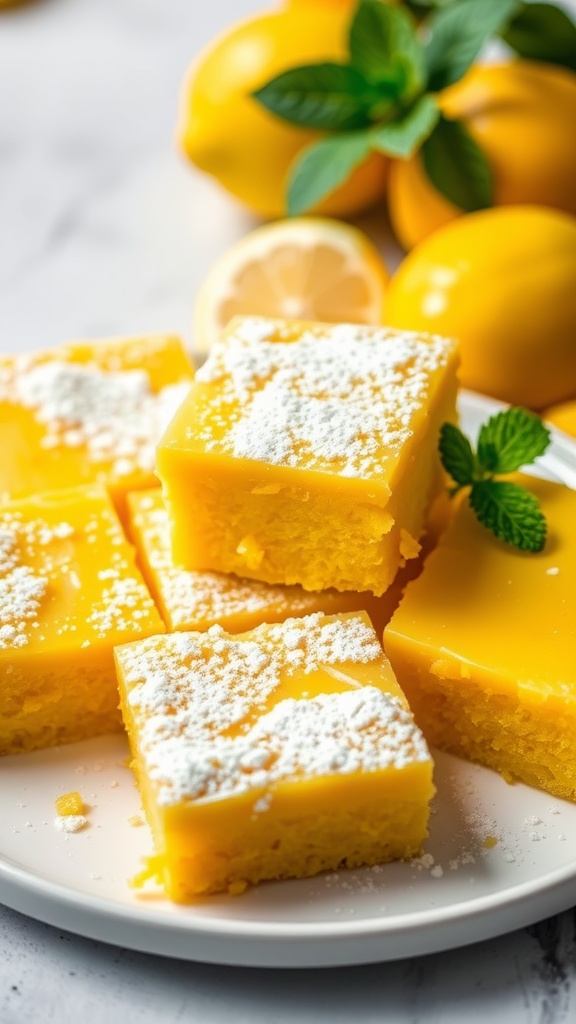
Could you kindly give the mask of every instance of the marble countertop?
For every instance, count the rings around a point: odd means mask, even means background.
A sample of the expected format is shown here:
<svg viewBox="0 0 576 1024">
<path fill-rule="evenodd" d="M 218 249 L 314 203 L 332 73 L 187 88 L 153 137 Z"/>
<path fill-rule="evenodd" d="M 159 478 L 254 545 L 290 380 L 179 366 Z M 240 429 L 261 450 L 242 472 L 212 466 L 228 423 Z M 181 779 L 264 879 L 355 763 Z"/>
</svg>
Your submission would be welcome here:
<svg viewBox="0 0 576 1024">
<path fill-rule="evenodd" d="M 0 352 L 24 350 L 81 337 L 176 331 L 190 341 L 190 319 L 196 289 L 215 257 L 256 222 L 208 181 L 192 172 L 176 154 L 173 141 L 178 92 L 185 69 L 204 44 L 233 20 L 262 6 L 252 0 L 96 0 L 38 0 L 0 15 Z M 256 970 L 202 965 L 136 953 L 65 933 L 0 906 L 0 1024 L 133 1022 L 230 1021 L 240 1024 L 293 1024 L 297 1021 L 414 1024 L 481 1024 L 491 1016 L 508 1024 L 557 1024 L 576 1020 L 576 919 L 572 911 L 496 940 L 440 954 L 380 965 L 307 971 Z M 394 259 L 383 218 L 374 218 L 365 224 Z"/>
</svg>

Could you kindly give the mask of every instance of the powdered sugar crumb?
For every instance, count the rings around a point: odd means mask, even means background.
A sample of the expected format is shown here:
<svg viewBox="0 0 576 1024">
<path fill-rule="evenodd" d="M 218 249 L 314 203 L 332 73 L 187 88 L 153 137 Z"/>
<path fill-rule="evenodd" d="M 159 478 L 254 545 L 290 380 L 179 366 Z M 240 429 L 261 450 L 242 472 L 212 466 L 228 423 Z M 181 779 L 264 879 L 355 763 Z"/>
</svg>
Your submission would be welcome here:
<svg viewBox="0 0 576 1024">
<path fill-rule="evenodd" d="M 87 818 L 82 815 L 66 815 L 64 816 L 57 816 L 55 819 L 55 826 L 58 831 L 66 833 L 74 833 L 84 828 L 87 824 Z"/>
</svg>

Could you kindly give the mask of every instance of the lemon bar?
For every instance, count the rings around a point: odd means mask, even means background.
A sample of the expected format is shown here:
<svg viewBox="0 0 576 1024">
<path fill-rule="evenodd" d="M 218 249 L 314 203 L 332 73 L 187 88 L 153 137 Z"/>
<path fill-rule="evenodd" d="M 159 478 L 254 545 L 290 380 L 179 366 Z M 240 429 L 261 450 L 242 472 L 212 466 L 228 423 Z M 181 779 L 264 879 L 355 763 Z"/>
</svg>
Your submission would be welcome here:
<svg viewBox="0 0 576 1024">
<path fill-rule="evenodd" d="M 171 519 L 174 561 L 186 568 L 230 572 L 276 584 L 299 584 L 308 590 L 337 589 L 383 593 L 407 559 L 417 557 L 427 509 L 439 485 L 438 432 L 443 421 L 455 418 L 457 345 L 447 339 L 355 325 L 328 325 L 254 318 L 235 318 L 208 358 L 158 447 L 157 466 Z"/>
<path fill-rule="evenodd" d="M 107 490 L 99 485 L 47 493 L 0 506 L 0 754 L 14 753 L 78 740 L 121 728 L 112 646 L 164 631 L 163 623 L 134 563 L 134 553 L 125 538 Z"/>
<path fill-rule="evenodd" d="M 122 707 L 143 802 L 154 836 L 157 854 L 152 860 L 170 898 L 184 903 L 203 893 L 238 892 L 260 880 L 310 876 L 325 869 L 376 863 L 415 855 L 426 838 L 429 804 L 433 791 L 431 757 L 365 613 L 351 613 L 328 617 L 318 613 L 273 624 L 263 624 L 252 631 L 232 637 L 217 625 L 204 632 L 175 633 L 117 647 L 116 654 Z"/>
<path fill-rule="evenodd" d="M 382 598 L 377 598 L 369 592 L 307 591 L 296 585 L 291 586 L 273 585 L 254 580 L 208 571 L 187 571 L 174 565 L 171 552 L 169 521 L 160 488 L 145 490 L 128 495 L 129 534 L 138 551 L 138 561 L 148 586 L 161 613 L 168 631 L 183 630 L 205 630 L 217 623 L 230 633 L 246 632 L 263 622 L 275 622 L 320 611 L 330 614 L 346 611 L 366 610 L 381 634 L 401 596 L 400 580 L 391 587 Z"/>
<path fill-rule="evenodd" d="M 509 779 L 519 780 L 563 798 L 576 799 L 576 492 L 555 483 L 524 476 L 521 481 L 537 496 L 548 521 L 548 540 L 541 554 L 524 553 L 502 543 L 478 523 L 467 504 L 460 506 L 454 520 L 429 557 L 420 577 L 408 585 L 399 607 L 384 633 L 385 649 L 417 720 L 431 744 L 494 769 Z"/>
<path fill-rule="evenodd" d="M 0 500 L 9 500 L 49 490 L 99 482 L 108 486 L 120 513 L 124 514 L 125 496 L 129 490 L 158 484 L 154 474 L 156 444 L 171 416 L 187 392 L 192 378 L 192 368 L 178 338 L 163 336 L 104 340 L 91 343 L 73 343 L 52 349 L 0 359 Z"/>
</svg>

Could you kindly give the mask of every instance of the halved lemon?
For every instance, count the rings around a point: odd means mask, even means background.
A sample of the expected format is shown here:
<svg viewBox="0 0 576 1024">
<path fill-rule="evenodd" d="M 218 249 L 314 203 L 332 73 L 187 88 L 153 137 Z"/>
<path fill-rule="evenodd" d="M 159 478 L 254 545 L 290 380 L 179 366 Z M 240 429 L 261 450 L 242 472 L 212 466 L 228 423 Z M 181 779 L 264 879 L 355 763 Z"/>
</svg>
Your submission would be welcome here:
<svg viewBox="0 0 576 1024">
<path fill-rule="evenodd" d="M 194 311 L 194 351 L 200 355 L 205 354 L 231 318 L 236 314 L 291 318 L 309 320 L 374 324 L 381 323 L 388 272 L 376 247 L 359 229 L 329 218 L 303 217 L 269 224 L 250 232 L 230 248 L 215 264 L 199 292 Z"/>
</svg>

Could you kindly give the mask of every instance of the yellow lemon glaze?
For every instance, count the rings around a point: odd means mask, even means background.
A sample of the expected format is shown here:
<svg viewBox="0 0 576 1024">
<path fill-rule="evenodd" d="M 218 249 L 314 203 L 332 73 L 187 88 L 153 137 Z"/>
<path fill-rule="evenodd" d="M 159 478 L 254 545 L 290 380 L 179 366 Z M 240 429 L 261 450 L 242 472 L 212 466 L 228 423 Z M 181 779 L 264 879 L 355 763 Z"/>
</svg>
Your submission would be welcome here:
<svg viewBox="0 0 576 1024">
<path fill-rule="evenodd" d="M 119 511 L 123 517 L 127 491 L 152 486 L 157 482 L 154 473 L 154 448 L 165 425 L 186 392 L 192 377 L 192 368 L 179 340 L 172 337 L 144 337 L 73 343 L 28 354 L 0 358 L 0 500 L 26 496 L 44 491 L 97 482 L 108 486 Z"/>
<path fill-rule="evenodd" d="M 457 345 L 445 339 L 356 325 L 328 325 L 238 317 L 212 349 L 190 393 L 167 430 L 158 448 L 157 465 L 171 521 L 174 563 L 190 569 L 229 572 L 271 583 L 299 584 L 306 589 L 370 590 L 377 595 L 383 594 L 407 559 L 416 557 L 428 507 L 441 482 L 436 438 L 442 421 L 455 418 Z"/>
<path fill-rule="evenodd" d="M 96 485 L 49 493 L 0 506 L 0 753 L 14 753 L 78 740 L 121 728 L 112 652 L 113 645 L 164 631 L 164 626 L 134 562 L 134 554 L 124 535 L 106 489 Z"/>
<path fill-rule="evenodd" d="M 161 875 L 169 897 L 184 903 L 203 893 L 227 891 L 233 893 L 264 879 L 308 876 L 325 869 L 378 863 L 417 854 L 427 833 L 428 806 L 433 793 L 431 757 L 366 615 L 362 613 L 328 617 L 317 614 L 273 624 L 233 637 L 217 626 L 204 633 L 177 633 L 119 647 L 116 652 L 122 706 L 145 810 L 155 836 L 156 853 L 150 872 Z"/>
<path fill-rule="evenodd" d="M 427 561 L 421 576 L 407 587 L 404 598 L 384 633 L 384 647 L 419 723 L 431 743 L 466 758 L 494 768 L 508 778 L 517 779 L 567 799 L 576 800 L 576 553 L 576 491 L 547 481 L 522 476 L 522 483 L 537 496 L 550 526 L 545 549 L 539 554 L 523 553 L 499 541 L 478 523 L 466 502 L 460 506 L 454 520 Z"/>
</svg>

